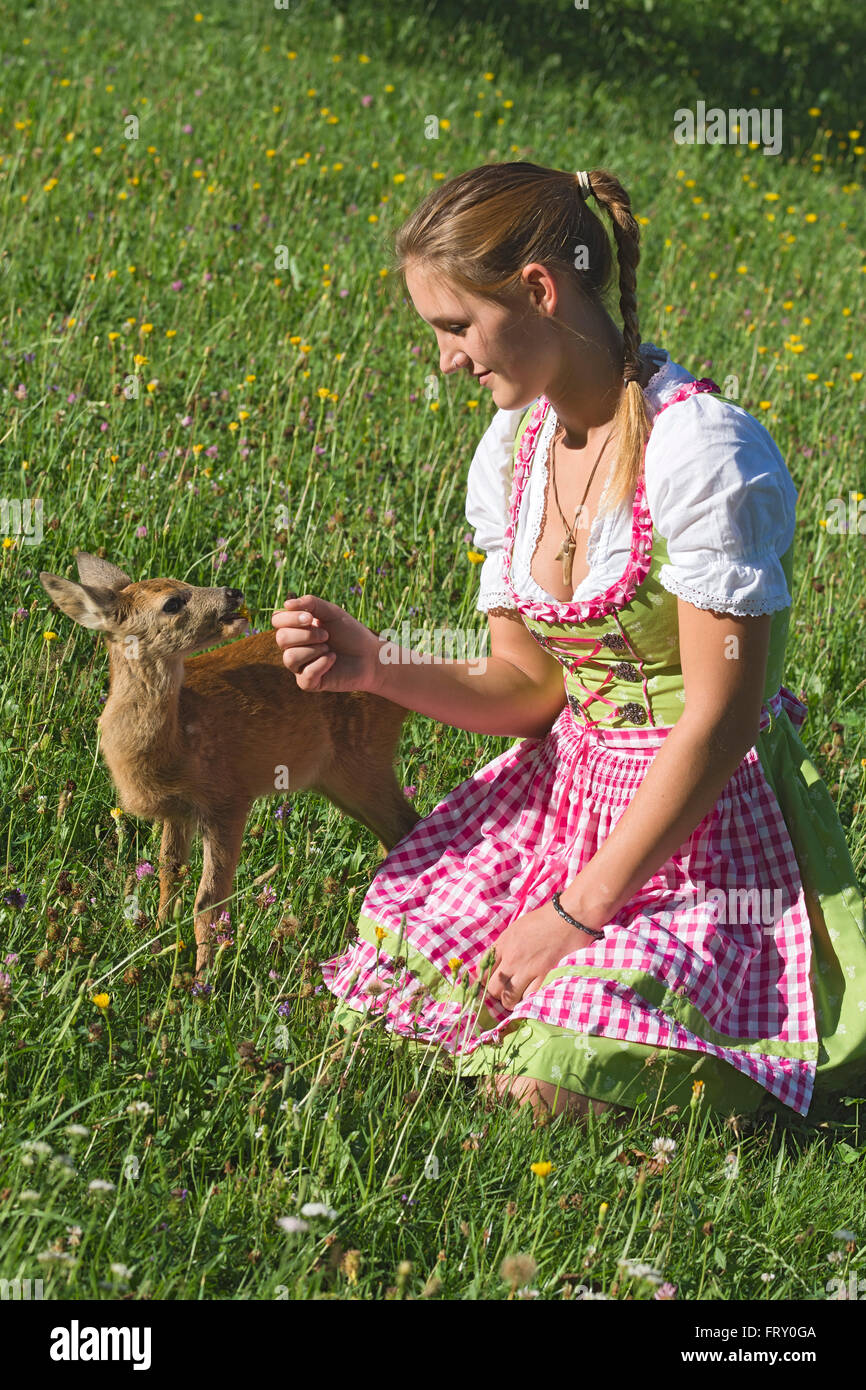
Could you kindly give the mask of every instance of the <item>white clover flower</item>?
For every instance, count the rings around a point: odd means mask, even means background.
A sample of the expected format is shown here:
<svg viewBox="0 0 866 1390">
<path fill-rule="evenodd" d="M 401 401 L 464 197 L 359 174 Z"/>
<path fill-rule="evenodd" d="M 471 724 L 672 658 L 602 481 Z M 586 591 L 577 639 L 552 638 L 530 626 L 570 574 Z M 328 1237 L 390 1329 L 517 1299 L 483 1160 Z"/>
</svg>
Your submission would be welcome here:
<svg viewBox="0 0 866 1390">
<path fill-rule="evenodd" d="M 840 1229 L 833 1232 L 833 1238 L 845 1242 L 853 1242 L 857 1240 L 857 1237 L 855 1233 L 846 1229 Z"/>
<path fill-rule="evenodd" d="M 596 1301 L 601 1300 L 610 1301 L 609 1296 L 599 1291 L 587 1290 L 578 1296 L 578 1301 Z"/>
<path fill-rule="evenodd" d="M 737 1178 L 739 1169 L 739 1156 L 734 1152 L 729 1152 L 726 1156 L 724 1162 L 724 1175 L 727 1179 L 732 1180 Z"/>
<path fill-rule="evenodd" d="M 57 1262 L 66 1263 L 71 1263 L 74 1259 L 68 1252 L 52 1250 L 47 1250 L 36 1255 L 36 1260 L 41 1263 Z"/>
<path fill-rule="evenodd" d="M 277 1223 L 286 1233 L 303 1232 L 309 1230 L 309 1223 L 291 1215 L 286 1217 L 277 1218 Z"/>
<path fill-rule="evenodd" d="M 30 1189 L 25 1189 L 20 1192 L 19 1197 L 19 1201 L 35 1201 L 40 1199 L 40 1194 L 38 1191 Z"/>
<path fill-rule="evenodd" d="M 338 1215 L 338 1213 L 326 1205 L 321 1203 L 305 1203 L 301 1208 L 301 1215 L 307 1217 L 315 1217 L 322 1216 L 331 1219 L 335 1219 Z"/>
<path fill-rule="evenodd" d="M 35 1153 L 41 1156 L 51 1155 L 53 1152 L 52 1146 L 45 1141 L 37 1140 L 24 1140 L 21 1145 L 22 1150 L 28 1153 Z"/>
<path fill-rule="evenodd" d="M 72 1123 L 66 1126 L 66 1133 L 74 1137 L 89 1137 L 91 1131 L 88 1127 L 77 1123 Z"/>
<path fill-rule="evenodd" d="M 146 1100 L 139 1100 L 133 1102 L 126 1107 L 127 1113 L 132 1114 L 139 1114 L 147 1116 L 153 1113 L 153 1108 Z"/>
<path fill-rule="evenodd" d="M 656 1161 L 662 1165 L 670 1163 L 672 1157 L 676 1149 L 676 1141 L 671 1138 L 661 1137 L 654 1140 L 652 1146 L 653 1151 Z"/>
<path fill-rule="evenodd" d="M 132 1277 L 132 1272 L 127 1266 L 121 1263 L 111 1263 L 109 1267 L 111 1272 L 118 1277 L 124 1279 L 128 1279 Z"/>
<path fill-rule="evenodd" d="M 101 1179 L 93 1179 L 88 1185 L 88 1190 L 92 1192 L 107 1192 L 115 1189 L 115 1184 L 107 1180 Z"/>
</svg>

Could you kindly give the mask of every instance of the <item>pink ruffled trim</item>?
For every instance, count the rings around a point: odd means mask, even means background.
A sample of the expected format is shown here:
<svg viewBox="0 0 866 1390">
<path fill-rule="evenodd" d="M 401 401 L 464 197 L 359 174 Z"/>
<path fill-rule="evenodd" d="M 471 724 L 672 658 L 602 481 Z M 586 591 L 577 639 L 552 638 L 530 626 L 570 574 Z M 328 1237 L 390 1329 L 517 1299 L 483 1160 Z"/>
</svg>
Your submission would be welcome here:
<svg viewBox="0 0 866 1390">
<path fill-rule="evenodd" d="M 513 475 L 508 522 L 505 533 L 503 574 L 505 585 L 514 604 L 524 616 L 550 623 L 580 623 L 605 616 L 627 606 L 651 567 L 653 522 L 646 502 L 644 473 L 642 467 L 635 490 L 631 549 L 624 573 L 604 593 L 579 601 L 554 602 L 520 599 L 514 589 L 511 576 L 511 559 L 521 498 L 530 469 L 537 436 L 550 407 L 549 400 L 542 394 L 523 433 Z M 657 412 L 654 420 L 670 406 L 695 394 L 706 392 L 720 393 L 720 387 L 708 377 L 684 384 Z"/>
</svg>

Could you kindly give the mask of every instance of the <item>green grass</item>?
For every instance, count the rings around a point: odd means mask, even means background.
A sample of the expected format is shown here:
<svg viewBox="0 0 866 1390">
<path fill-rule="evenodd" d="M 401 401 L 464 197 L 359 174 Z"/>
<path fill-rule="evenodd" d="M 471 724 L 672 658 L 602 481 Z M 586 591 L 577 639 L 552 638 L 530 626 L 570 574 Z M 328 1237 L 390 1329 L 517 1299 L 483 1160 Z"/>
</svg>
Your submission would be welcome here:
<svg viewBox="0 0 866 1390">
<path fill-rule="evenodd" d="M 261 629 L 289 590 L 321 594 L 372 626 L 482 627 L 464 510 L 466 469 L 488 415 L 457 377 L 440 377 L 436 409 L 425 398 L 425 379 L 439 375 L 434 339 L 388 276 L 390 233 L 433 184 L 475 164 L 517 158 L 570 169 L 605 164 L 622 178 L 645 225 L 639 288 L 642 332 L 699 375 L 709 372 L 773 431 L 801 493 L 786 684 L 810 701 L 804 738 L 838 804 L 858 873 L 864 866 L 863 540 L 822 527 L 833 498 L 862 490 L 863 128 L 852 64 L 864 20 L 851 6 L 759 3 L 733 22 L 683 4 L 570 7 L 476 7 L 469 27 L 456 6 L 243 8 L 212 0 L 201 17 L 160 0 L 140 9 L 97 1 L 60 10 L 41 4 L 3 14 L 0 488 L 4 497 L 44 499 L 44 540 L 3 546 L 0 616 L 5 893 L 26 894 L 22 908 L 0 902 L 0 951 L 18 953 L 0 1024 L 3 1172 L 0 1277 L 44 1278 L 47 1298 L 384 1298 L 506 1299 L 514 1290 L 499 1270 L 505 1256 L 532 1255 L 527 1285 L 548 1299 L 581 1282 L 612 1297 L 652 1298 L 654 1285 L 621 1277 L 622 1257 L 657 1268 L 683 1299 L 826 1299 L 828 1281 L 862 1269 L 865 1147 L 857 1097 L 818 1122 L 788 1118 L 759 1123 L 654 1113 L 653 1098 L 623 1127 L 604 1116 L 584 1129 L 481 1103 L 473 1083 L 414 1058 L 368 1024 L 357 1054 L 336 1033 L 315 965 L 344 946 L 378 860 L 374 837 L 312 794 L 255 808 L 231 903 L 236 943 L 221 954 L 210 997 L 192 994 L 191 882 L 183 915 L 153 954 L 156 884 L 134 878 L 137 863 L 157 861 L 158 831 L 111 813 L 116 796 L 97 750 L 96 721 L 107 686 L 107 656 L 91 635 L 50 610 L 37 571 L 74 575 L 73 549 L 100 550 L 138 577 L 169 575 L 242 587 Z M 409 716 L 400 763 L 422 814 L 508 744 Z M 754 102 L 785 110 L 784 152 L 673 144 L 674 111 L 700 97 L 725 108 Z M 276 1224 L 308 1201 L 336 1210 L 291 1235 Z M 649 1172 L 654 1138 L 676 1137 L 672 1162 Z M 438 141 L 424 139 L 430 113 L 441 121 Z M 539 1159 L 555 1164 L 546 1181 L 529 1169 Z M 270 896 L 253 881 L 275 865 Z M 139 117 L 139 139 L 125 137 L 126 115 Z"/>
</svg>

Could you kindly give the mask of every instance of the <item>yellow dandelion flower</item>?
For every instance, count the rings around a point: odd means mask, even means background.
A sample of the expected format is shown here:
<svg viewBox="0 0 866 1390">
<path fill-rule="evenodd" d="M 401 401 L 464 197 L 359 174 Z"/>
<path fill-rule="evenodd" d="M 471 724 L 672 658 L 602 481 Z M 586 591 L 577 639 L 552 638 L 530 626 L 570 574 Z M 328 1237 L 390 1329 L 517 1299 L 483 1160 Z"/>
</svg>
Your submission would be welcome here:
<svg viewBox="0 0 866 1390">
<path fill-rule="evenodd" d="M 52 630 L 48 630 L 43 633 L 43 637 L 45 641 L 57 640 L 58 634 Z M 9 538 L 5 538 L 4 541 L 4 547 L 6 543 Z"/>
<path fill-rule="evenodd" d="M 117 821 L 122 817 L 123 813 L 122 808 L 118 807 L 113 807 L 110 812 L 111 816 Z"/>
<path fill-rule="evenodd" d="M 486 557 L 484 553 L 472 550 L 467 550 L 467 556 L 471 564 L 477 564 L 483 562 Z"/>
<path fill-rule="evenodd" d="M 759 401 L 759 407 L 765 410 L 771 408 L 772 402 L 768 401 Z"/>
<path fill-rule="evenodd" d="M 542 1180 L 546 1179 L 553 1170 L 554 1165 L 548 1161 L 533 1162 L 530 1166 L 533 1173 Z"/>
<path fill-rule="evenodd" d="M 386 930 L 380 926 L 375 927 L 375 934 L 377 941 L 381 943 L 384 939 L 387 934 Z"/>
<path fill-rule="evenodd" d="M 92 1001 L 99 1009 L 104 1010 L 109 1007 L 110 997 L 107 993 L 100 993 L 93 997 Z"/>
<path fill-rule="evenodd" d="M 851 380 L 854 382 L 858 382 L 862 380 L 863 376 L 863 372 L 859 371 L 857 372 L 851 373 Z"/>
</svg>

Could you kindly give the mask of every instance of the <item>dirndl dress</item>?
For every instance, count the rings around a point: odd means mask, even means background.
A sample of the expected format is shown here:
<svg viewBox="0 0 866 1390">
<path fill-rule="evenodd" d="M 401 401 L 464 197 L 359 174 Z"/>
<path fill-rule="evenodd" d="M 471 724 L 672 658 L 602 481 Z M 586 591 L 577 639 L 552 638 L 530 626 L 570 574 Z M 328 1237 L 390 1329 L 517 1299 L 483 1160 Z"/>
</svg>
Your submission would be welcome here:
<svg viewBox="0 0 866 1390">
<path fill-rule="evenodd" d="M 610 835 L 684 707 L 676 596 L 659 584 L 658 572 L 667 559 L 666 541 L 652 523 L 641 472 L 633 499 L 631 554 L 621 579 L 594 600 L 564 604 L 522 600 L 511 584 L 510 557 L 535 439 L 550 403 L 542 395 L 523 419 L 515 444 L 504 569 L 507 589 L 533 636 L 563 664 L 567 702 L 545 738 L 522 738 L 451 791 L 382 860 L 360 908 L 357 937 L 346 951 L 320 964 L 326 988 L 337 996 L 336 1019 L 343 1028 L 379 1021 L 395 1041 L 423 1043 L 462 1075 L 503 1072 L 550 1082 L 564 1090 L 623 1106 L 687 1104 L 699 1080 L 704 1103 L 719 1113 L 755 1114 L 760 1107 L 815 1115 L 821 1096 L 862 1091 L 866 1075 L 866 942 L 863 899 L 835 805 L 798 735 L 808 709 L 781 681 L 790 609 L 773 612 L 760 733 L 711 809 L 684 843 L 605 925 L 603 938 L 563 958 L 538 987 L 510 1011 L 479 988 L 478 964 L 505 928 L 571 882 Z M 662 410 L 696 392 L 720 390 L 707 379 L 681 386 Z M 790 588 L 794 541 L 781 560 Z"/>
</svg>

